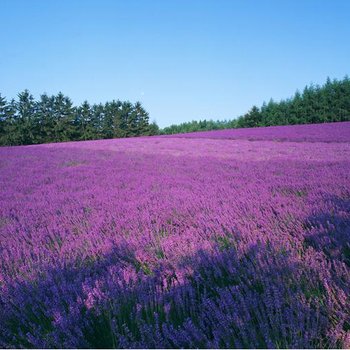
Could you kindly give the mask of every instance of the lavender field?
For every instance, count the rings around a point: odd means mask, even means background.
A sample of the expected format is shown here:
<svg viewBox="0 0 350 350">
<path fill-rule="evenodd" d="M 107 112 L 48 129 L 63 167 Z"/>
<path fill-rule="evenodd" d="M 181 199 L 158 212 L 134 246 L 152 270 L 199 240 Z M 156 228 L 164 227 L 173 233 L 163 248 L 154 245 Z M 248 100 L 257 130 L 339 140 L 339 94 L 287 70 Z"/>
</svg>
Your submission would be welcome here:
<svg viewBox="0 0 350 350">
<path fill-rule="evenodd" d="M 0 148 L 0 347 L 53 348 L 179 348 L 350 348 L 350 122 L 342 123 L 219 131 L 162 137 L 147 137 Z"/>
</svg>

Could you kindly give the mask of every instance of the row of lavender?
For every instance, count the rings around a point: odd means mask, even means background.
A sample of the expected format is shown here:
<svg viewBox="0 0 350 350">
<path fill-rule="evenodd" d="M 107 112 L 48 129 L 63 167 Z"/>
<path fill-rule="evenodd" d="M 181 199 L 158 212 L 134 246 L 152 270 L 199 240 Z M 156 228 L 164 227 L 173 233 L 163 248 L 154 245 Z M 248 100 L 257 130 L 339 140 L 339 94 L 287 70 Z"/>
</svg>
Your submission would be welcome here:
<svg viewBox="0 0 350 350">
<path fill-rule="evenodd" d="M 304 141 L 309 142 L 349 142 L 349 134 L 350 122 L 340 122 L 338 123 L 308 124 L 307 125 L 277 126 L 254 128 L 229 129 L 223 130 L 196 132 L 173 135 L 167 135 L 164 137 L 202 138 L 223 139 L 236 139 L 259 140 L 293 141 L 300 142 Z"/>
<path fill-rule="evenodd" d="M 210 347 L 215 348 L 328 347 L 349 348 L 350 341 L 350 123 L 326 125 L 328 142 L 291 142 L 262 141 L 167 138 L 158 137 L 122 140 L 111 140 L 6 148 L 0 148 L 0 347 L 54 348 L 93 347 L 143 348 L 148 347 Z M 281 130 L 281 138 L 291 133 L 289 126 Z M 297 130 L 307 140 L 309 128 Z M 343 142 L 330 142 L 339 140 L 339 130 L 342 130 Z"/>
</svg>

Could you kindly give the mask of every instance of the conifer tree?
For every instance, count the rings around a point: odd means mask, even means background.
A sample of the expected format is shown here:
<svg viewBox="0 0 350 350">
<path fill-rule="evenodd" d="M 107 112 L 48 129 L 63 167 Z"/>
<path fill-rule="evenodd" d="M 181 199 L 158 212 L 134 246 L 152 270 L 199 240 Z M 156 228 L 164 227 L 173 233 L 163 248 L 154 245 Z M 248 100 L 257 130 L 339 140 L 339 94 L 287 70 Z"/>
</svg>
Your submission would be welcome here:
<svg viewBox="0 0 350 350">
<path fill-rule="evenodd" d="M 93 139 L 99 139 L 103 138 L 103 121 L 105 117 L 104 106 L 101 104 L 94 104 L 92 107 L 92 124 L 94 132 Z"/>
<path fill-rule="evenodd" d="M 80 123 L 81 130 L 80 137 L 81 140 L 86 140 L 93 139 L 93 134 L 92 116 L 90 104 L 89 105 L 88 101 L 84 101 L 82 105 L 79 107 L 78 111 Z"/>
<path fill-rule="evenodd" d="M 138 117 L 138 134 L 141 135 L 149 135 L 150 132 L 149 127 L 149 115 L 146 110 L 142 107 L 142 105 L 139 101 L 135 103 L 134 108 Z"/>
<path fill-rule="evenodd" d="M 61 92 L 59 92 L 54 98 L 54 125 L 53 129 L 54 141 L 58 142 L 61 141 L 67 141 L 71 139 L 71 136 L 74 132 L 74 111 L 72 101 Z"/>
<path fill-rule="evenodd" d="M 0 93 L 0 139 L 1 139 L 5 136 L 5 132 L 6 118 L 7 117 L 6 112 L 6 105 L 7 103 L 5 97 L 3 97 Z"/>
<path fill-rule="evenodd" d="M 28 90 L 24 90 L 24 91 L 18 94 L 18 101 L 16 105 L 17 113 L 16 117 L 17 121 L 15 130 L 16 134 L 16 138 L 18 138 L 19 144 L 33 144 L 36 140 L 37 122 L 35 112 L 35 104 L 33 96 L 29 92 Z"/>
<path fill-rule="evenodd" d="M 124 101 L 121 106 L 120 121 L 121 136 L 119 137 L 126 137 L 130 136 L 131 132 L 130 127 L 130 123 L 129 119 L 132 112 L 133 107 L 131 103 L 128 101 Z"/>
<path fill-rule="evenodd" d="M 113 138 L 114 134 L 113 115 L 113 109 L 112 105 L 114 101 L 111 103 L 107 102 L 103 107 L 104 119 L 103 117 L 102 126 L 102 137 L 106 139 Z"/>
<path fill-rule="evenodd" d="M 45 93 L 40 96 L 40 100 L 37 103 L 37 111 L 38 117 L 41 121 L 39 126 L 40 136 L 41 142 L 49 142 L 54 140 L 55 113 L 54 112 L 54 96 L 49 96 Z"/>
</svg>

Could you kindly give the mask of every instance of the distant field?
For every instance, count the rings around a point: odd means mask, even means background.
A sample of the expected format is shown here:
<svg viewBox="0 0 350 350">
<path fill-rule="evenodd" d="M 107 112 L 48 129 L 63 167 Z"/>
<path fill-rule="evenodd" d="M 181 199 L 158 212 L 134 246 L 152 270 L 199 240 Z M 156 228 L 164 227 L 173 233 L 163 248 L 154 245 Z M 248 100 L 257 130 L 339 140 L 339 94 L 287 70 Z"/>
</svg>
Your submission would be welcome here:
<svg viewBox="0 0 350 350">
<path fill-rule="evenodd" d="M 306 125 L 280 126 L 275 126 L 255 128 L 230 129 L 213 131 L 195 132 L 183 134 L 171 135 L 165 137 L 205 138 L 216 139 L 237 139 L 260 140 L 278 141 L 313 142 L 349 142 L 350 126 L 350 122 L 342 122 L 340 123 L 308 124 Z"/>
<path fill-rule="evenodd" d="M 79 142 L 0 148 L 0 347 L 79 348 L 99 347 L 212 348 L 350 348 L 350 122 L 341 123 L 228 130 L 166 136 Z"/>
</svg>

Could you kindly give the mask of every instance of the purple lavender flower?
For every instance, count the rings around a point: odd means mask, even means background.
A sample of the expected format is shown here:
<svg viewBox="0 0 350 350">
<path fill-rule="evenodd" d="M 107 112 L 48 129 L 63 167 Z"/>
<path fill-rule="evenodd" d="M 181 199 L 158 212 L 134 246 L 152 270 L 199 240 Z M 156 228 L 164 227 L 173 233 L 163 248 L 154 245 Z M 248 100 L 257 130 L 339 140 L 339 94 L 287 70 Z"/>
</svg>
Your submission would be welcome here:
<svg viewBox="0 0 350 350">
<path fill-rule="evenodd" d="M 157 137 L 79 142 L 20 147 L 0 147 L 0 347 L 73 348 L 238 348 L 348 348 L 350 339 L 350 122 L 340 123 L 221 131 Z"/>
</svg>

